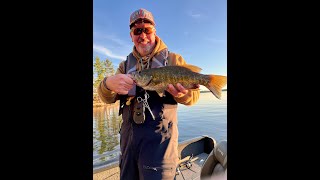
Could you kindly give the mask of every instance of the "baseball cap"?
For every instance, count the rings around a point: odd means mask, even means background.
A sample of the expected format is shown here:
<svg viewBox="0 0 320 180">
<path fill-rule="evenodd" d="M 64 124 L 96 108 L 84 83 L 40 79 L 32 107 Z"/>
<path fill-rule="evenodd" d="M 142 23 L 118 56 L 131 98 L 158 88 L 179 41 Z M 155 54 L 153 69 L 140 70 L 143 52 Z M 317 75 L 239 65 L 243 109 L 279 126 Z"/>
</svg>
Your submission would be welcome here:
<svg viewBox="0 0 320 180">
<path fill-rule="evenodd" d="M 148 22 L 152 24 L 153 25 L 155 25 L 154 19 L 152 13 L 145 9 L 141 8 L 133 12 L 130 16 L 130 23 L 129 25 L 131 30 L 132 27 L 135 23 L 136 22 L 140 19 L 145 20 L 147 20 L 143 22 Z"/>
</svg>

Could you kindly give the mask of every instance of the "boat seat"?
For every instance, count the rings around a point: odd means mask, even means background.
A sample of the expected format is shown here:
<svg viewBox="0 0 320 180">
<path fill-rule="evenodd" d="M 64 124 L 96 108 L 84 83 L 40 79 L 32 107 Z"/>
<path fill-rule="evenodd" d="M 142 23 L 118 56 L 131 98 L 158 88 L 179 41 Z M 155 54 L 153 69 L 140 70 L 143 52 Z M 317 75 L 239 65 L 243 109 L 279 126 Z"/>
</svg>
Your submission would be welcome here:
<svg viewBox="0 0 320 180">
<path fill-rule="evenodd" d="M 214 148 L 210 153 L 208 157 L 205 161 L 202 168 L 201 173 L 201 179 L 225 174 L 227 171 L 227 142 L 228 141 L 224 140 L 219 143 Z"/>
</svg>

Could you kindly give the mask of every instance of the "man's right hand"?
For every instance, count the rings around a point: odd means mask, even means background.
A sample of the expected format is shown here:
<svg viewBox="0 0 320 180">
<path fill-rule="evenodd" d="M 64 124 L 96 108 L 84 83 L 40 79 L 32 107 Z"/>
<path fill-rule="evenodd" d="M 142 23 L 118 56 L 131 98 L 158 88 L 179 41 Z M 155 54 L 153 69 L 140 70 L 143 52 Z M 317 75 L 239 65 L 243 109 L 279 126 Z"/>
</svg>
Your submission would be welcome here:
<svg viewBox="0 0 320 180">
<path fill-rule="evenodd" d="M 134 82 L 130 76 L 131 75 L 125 74 L 116 74 L 118 75 L 111 76 L 106 79 L 106 82 L 107 88 L 119 94 L 124 95 L 128 94 L 129 90 L 133 87 L 134 83 Z"/>
</svg>

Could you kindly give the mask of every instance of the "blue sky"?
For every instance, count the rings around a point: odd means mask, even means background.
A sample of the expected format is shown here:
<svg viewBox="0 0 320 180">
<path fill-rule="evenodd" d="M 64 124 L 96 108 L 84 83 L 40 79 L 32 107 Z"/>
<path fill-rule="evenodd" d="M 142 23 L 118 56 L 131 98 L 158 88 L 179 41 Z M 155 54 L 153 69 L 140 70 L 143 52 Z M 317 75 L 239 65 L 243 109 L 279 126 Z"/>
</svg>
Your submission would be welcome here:
<svg viewBox="0 0 320 180">
<path fill-rule="evenodd" d="M 128 54 L 132 51 L 133 45 L 129 33 L 129 17 L 132 12 L 140 8 L 144 8 L 153 13 L 156 25 L 157 34 L 165 43 L 170 51 L 180 54 L 185 59 L 188 64 L 192 64 L 198 66 L 202 69 L 201 73 L 206 74 L 212 74 L 227 75 L 227 0 L 93 0 L 93 57 L 99 56 L 102 61 L 107 58 L 112 61 L 116 69 L 120 62 L 125 59 Z"/>
</svg>

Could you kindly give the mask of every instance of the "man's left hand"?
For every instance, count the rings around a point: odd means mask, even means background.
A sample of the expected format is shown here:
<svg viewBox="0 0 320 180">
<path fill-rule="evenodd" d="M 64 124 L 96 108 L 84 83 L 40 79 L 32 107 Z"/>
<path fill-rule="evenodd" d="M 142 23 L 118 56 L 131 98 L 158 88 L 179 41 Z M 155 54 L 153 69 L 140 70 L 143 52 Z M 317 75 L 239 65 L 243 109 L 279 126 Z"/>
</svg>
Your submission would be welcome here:
<svg viewBox="0 0 320 180">
<path fill-rule="evenodd" d="M 176 87 L 171 84 L 169 84 L 166 90 L 167 91 L 172 95 L 175 97 L 179 98 L 182 97 L 187 94 L 189 90 L 184 87 L 179 83 L 178 84 L 177 82 Z M 198 88 L 201 86 L 197 85 L 196 84 L 196 88 Z"/>
</svg>

